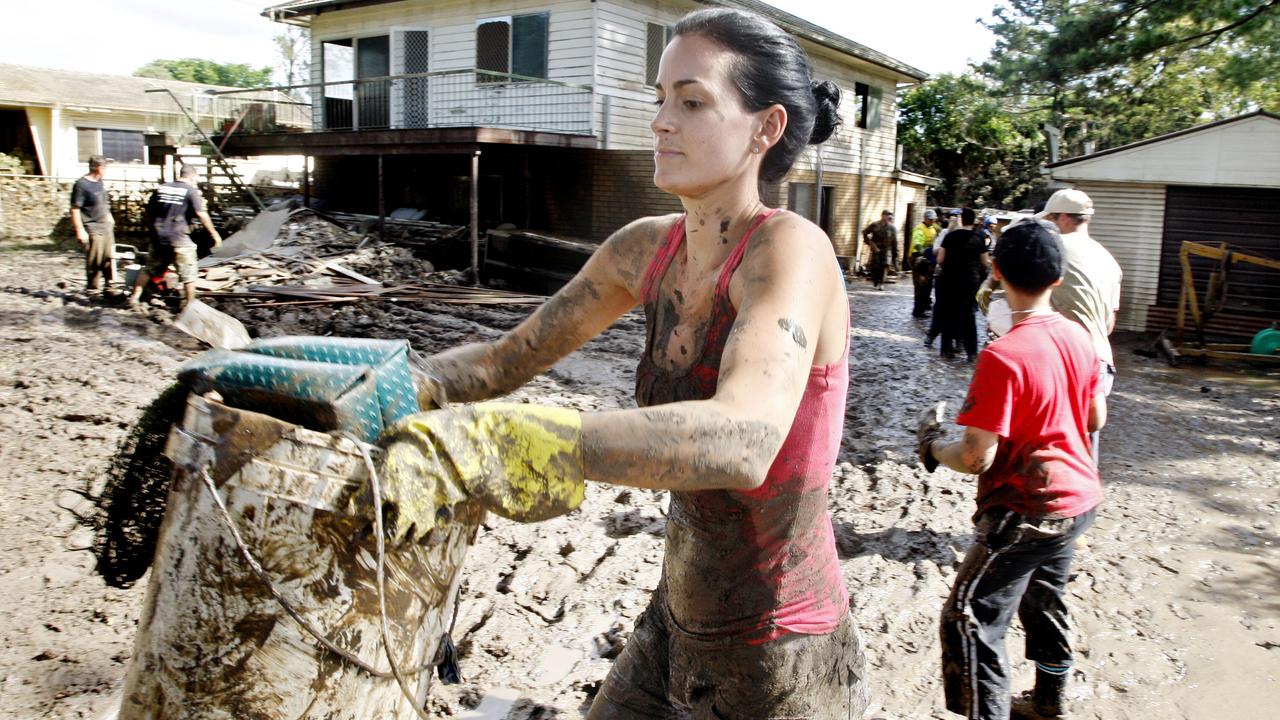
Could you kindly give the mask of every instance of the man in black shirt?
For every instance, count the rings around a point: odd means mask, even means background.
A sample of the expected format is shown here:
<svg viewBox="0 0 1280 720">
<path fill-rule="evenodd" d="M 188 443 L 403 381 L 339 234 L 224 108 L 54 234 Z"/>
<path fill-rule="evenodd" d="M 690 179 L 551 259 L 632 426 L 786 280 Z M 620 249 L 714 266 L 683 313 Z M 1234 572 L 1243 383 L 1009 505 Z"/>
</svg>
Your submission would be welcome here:
<svg viewBox="0 0 1280 720">
<path fill-rule="evenodd" d="M 976 293 L 991 264 L 985 236 L 982 232 L 974 229 L 976 214 L 971 208 L 964 208 L 962 212 L 961 227 L 948 232 L 937 255 L 937 262 L 942 268 L 939 304 L 941 313 L 942 349 L 943 357 L 953 357 L 955 340 L 963 343 L 967 360 L 972 363 L 977 353 L 977 338 L 974 314 Z"/>
<path fill-rule="evenodd" d="M 72 189 L 70 203 L 70 219 L 78 241 L 85 252 L 87 290 L 99 290 L 110 286 L 114 279 L 114 223 L 110 210 L 109 199 L 103 181 L 103 176 L 108 159 L 99 155 L 89 157 L 89 173 L 76 181 Z"/>
<path fill-rule="evenodd" d="M 214 247 L 221 245 L 221 238 L 205 209 L 204 201 L 196 185 L 198 174 L 193 165 L 183 165 L 177 181 L 163 184 L 153 192 L 147 204 L 146 215 L 154 230 L 147 268 L 139 273 L 129 300 L 129 305 L 136 305 L 150 276 L 165 273 L 170 263 L 175 266 L 184 291 L 183 308 L 195 298 L 195 283 L 198 274 L 196 246 L 188 234 L 192 220 L 198 219 L 212 237 Z"/>
</svg>

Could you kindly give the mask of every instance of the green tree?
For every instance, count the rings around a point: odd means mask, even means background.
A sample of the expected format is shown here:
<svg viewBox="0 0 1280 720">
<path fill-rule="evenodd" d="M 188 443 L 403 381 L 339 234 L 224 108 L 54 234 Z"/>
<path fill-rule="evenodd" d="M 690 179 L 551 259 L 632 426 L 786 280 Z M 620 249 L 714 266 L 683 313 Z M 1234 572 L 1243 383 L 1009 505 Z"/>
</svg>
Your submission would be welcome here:
<svg viewBox="0 0 1280 720">
<path fill-rule="evenodd" d="M 272 69 L 268 67 L 254 68 L 242 63 L 220 63 L 210 60 L 193 58 L 174 60 L 155 60 L 135 71 L 133 76 L 174 80 L 235 87 L 262 87 L 270 84 Z"/>
<path fill-rule="evenodd" d="M 1029 206 L 1032 197 L 1044 186 L 1038 169 L 1048 159 L 1034 113 L 1028 114 L 1012 103 L 993 97 L 990 84 L 978 76 L 944 74 L 909 90 L 902 96 L 899 108 L 898 137 L 904 148 L 904 164 L 908 169 L 941 178 L 942 183 L 930 193 L 934 203 L 951 206 L 1018 208 Z"/>
<path fill-rule="evenodd" d="M 977 68 L 997 83 L 999 93 L 1031 110 L 1047 110 L 1047 120 L 1062 131 L 1065 154 L 1079 154 L 1089 142 L 1101 147 L 1118 145 L 1280 101 L 1280 0 L 1012 0 L 996 7 L 986 24 L 998 37 L 991 58 Z"/>
<path fill-rule="evenodd" d="M 273 37 L 279 59 L 277 67 L 281 73 L 283 84 L 289 86 L 305 83 L 309 80 L 310 52 L 310 45 L 307 32 L 301 28 L 289 27 L 284 32 Z"/>
</svg>

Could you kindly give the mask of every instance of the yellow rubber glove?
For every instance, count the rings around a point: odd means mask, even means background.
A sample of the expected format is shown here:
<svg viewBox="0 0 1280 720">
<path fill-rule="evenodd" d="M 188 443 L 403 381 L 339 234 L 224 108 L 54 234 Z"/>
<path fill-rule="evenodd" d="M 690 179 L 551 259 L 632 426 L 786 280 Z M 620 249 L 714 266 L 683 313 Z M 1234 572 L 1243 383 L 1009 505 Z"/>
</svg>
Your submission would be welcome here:
<svg viewBox="0 0 1280 720">
<path fill-rule="evenodd" d="M 387 532 L 395 541 L 420 539 L 435 528 L 451 522 L 457 505 L 471 501 L 501 516 L 521 522 L 535 522 L 565 514 L 580 506 L 585 493 L 580 416 L 576 410 L 522 404 L 482 403 L 476 405 L 422 412 L 401 420 L 382 438 L 387 450 L 382 470 L 384 508 L 390 509 L 385 523 Z M 366 487 L 353 500 L 353 512 L 366 513 L 372 502 L 372 491 Z"/>
</svg>

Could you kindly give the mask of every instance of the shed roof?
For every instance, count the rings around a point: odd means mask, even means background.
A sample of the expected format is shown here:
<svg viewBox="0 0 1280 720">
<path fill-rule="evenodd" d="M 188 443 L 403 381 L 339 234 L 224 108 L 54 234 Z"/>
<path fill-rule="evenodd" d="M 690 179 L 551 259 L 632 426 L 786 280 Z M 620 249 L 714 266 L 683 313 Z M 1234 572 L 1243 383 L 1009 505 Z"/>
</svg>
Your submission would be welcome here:
<svg viewBox="0 0 1280 720">
<path fill-rule="evenodd" d="M 169 89 L 179 96 L 234 89 L 226 87 L 178 81 L 42 68 L 18 65 L 0 64 L 0 104 L 48 107 L 56 104 L 65 107 L 83 106 L 87 108 L 154 113 L 175 113 L 179 112 L 171 99 L 162 93 L 146 93 L 152 89 Z"/>
<path fill-rule="evenodd" d="M 899 82 L 922 82 L 930 77 L 925 72 L 854 41 L 831 32 L 817 25 L 758 0 L 693 0 L 706 5 L 744 9 L 768 17 L 784 29 L 804 39 L 875 65 L 891 72 Z M 314 15 L 324 11 L 380 4 L 397 0 L 291 0 L 265 9 L 263 15 L 282 22 L 290 18 Z"/>
<path fill-rule="evenodd" d="M 1059 161 L 1046 166 L 1055 180 L 1073 181 L 1138 182 L 1162 184 L 1225 185 L 1252 187 L 1280 187 L 1280 115 L 1262 110 L 1252 112 L 1082 156 Z"/>
</svg>

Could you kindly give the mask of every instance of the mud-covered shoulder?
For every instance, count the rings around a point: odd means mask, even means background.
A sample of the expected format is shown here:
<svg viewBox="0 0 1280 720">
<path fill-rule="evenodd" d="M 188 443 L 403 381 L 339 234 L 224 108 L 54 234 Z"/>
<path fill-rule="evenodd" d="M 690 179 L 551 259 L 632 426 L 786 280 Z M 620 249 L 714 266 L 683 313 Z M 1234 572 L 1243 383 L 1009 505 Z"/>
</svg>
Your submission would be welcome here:
<svg viewBox="0 0 1280 720">
<path fill-rule="evenodd" d="M 613 233 L 602 245 L 599 252 L 606 261 L 603 265 L 613 273 L 617 282 L 628 289 L 634 297 L 639 297 L 645 271 L 664 240 L 671 227 L 679 219 L 680 213 L 658 216 L 650 216 L 635 220 Z"/>
<path fill-rule="evenodd" d="M 784 210 L 769 218 L 756 230 L 745 251 L 740 271 L 734 275 L 730 290 L 734 306 L 740 306 L 743 294 L 761 286 L 778 282 L 782 273 L 790 276 L 820 278 L 831 274 L 826 271 L 836 263 L 832 242 L 821 228 L 796 213 Z"/>
</svg>

